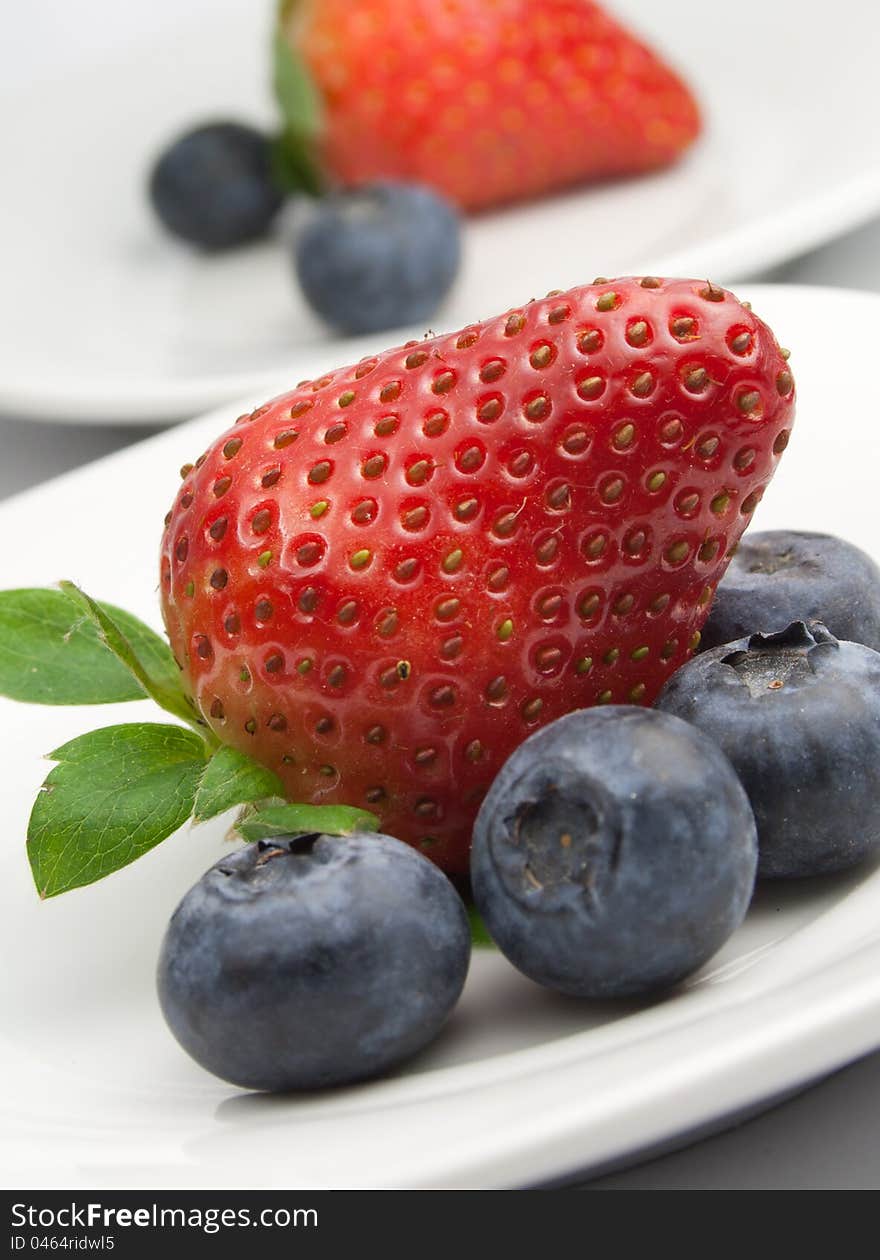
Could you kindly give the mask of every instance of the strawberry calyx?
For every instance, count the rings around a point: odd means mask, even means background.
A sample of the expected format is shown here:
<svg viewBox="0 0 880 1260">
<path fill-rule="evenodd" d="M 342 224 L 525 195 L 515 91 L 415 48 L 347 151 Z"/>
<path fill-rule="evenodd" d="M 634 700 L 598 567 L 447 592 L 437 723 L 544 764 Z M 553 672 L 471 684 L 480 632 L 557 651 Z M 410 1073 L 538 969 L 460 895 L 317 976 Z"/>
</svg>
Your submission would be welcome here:
<svg viewBox="0 0 880 1260">
<path fill-rule="evenodd" d="M 270 148 L 272 167 L 272 176 L 276 185 L 286 193 L 297 193 L 315 197 L 321 196 L 328 187 L 311 146 L 300 133 L 288 127 L 272 138 Z"/>
<path fill-rule="evenodd" d="M 296 804 L 286 799 L 282 782 L 273 771 L 221 742 L 198 714 L 180 684 L 180 670 L 166 642 L 131 614 L 95 600 L 66 580 L 56 588 L 0 591 L 0 693 L 16 700 L 51 705 L 120 703 L 149 698 L 179 723 L 129 722 L 93 730 L 66 743 L 47 755 L 55 764 L 39 791 L 28 824 L 27 853 L 39 896 L 47 898 L 100 879 L 137 859 L 180 828 L 189 818 L 199 824 L 244 805 L 232 829 L 240 839 L 254 841 L 281 834 L 347 835 L 357 830 L 375 830 L 379 820 L 366 810 L 337 805 Z"/>
<path fill-rule="evenodd" d="M 297 0 L 282 0 L 272 38 L 272 78 L 274 95 L 281 114 L 282 125 L 272 144 L 273 169 L 276 181 L 283 189 L 318 196 L 326 189 L 326 179 L 317 155 L 317 141 L 322 128 L 323 106 L 315 85 L 302 59 L 287 36 L 287 25 Z"/>
<path fill-rule="evenodd" d="M 219 747 L 219 741 L 205 722 L 196 712 L 194 705 L 184 693 L 178 681 L 152 668 L 149 661 L 141 658 L 109 611 L 70 581 L 62 580 L 58 585 L 63 594 L 79 607 L 83 615 L 93 623 L 100 643 L 118 659 L 147 696 L 168 713 L 186 723 L 202 738 L 210 752 Z"/>
</svg>

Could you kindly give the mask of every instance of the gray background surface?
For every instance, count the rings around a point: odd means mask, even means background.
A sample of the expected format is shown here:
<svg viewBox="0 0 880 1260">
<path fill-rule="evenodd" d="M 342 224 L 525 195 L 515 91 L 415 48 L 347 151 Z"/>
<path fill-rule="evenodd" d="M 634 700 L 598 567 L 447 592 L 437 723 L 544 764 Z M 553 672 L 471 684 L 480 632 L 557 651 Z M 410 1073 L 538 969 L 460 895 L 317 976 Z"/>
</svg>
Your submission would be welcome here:
<svg viewBox="0 0 880 1260">
<path fill-rule="evenodd" d="M 581 1190 L 658 1189 L 880 1189 L 880 1056 L 878 1052 L 760 1115 L 712 1137 L 699 1140 L 679 1150 L 597 1178 L 575 1180 L 573 1187 Z M 138 441 L 156 430 L 145 428 L 46 425 L 0 417 L 0 499 Z M 753 279 L 854 287 L 880 291 L 880 220 L 774 272 Z"/>
</svg>

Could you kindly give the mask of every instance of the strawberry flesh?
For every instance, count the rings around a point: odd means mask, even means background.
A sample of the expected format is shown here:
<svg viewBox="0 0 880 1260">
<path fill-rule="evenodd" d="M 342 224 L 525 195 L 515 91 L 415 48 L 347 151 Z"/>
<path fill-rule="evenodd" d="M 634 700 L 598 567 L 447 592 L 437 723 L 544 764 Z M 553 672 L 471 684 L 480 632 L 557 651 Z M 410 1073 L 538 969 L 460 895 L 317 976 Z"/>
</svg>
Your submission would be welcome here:
<svg viewBox="0 0 880 1260">
<path fill-rule="evenodd" d="M 466 871 L 472 818 L 506 756 L 532 731 L 573 709 L 600 703 L 652 703 L 665 680 L 693 653 L 712 595 L 788 440 L 794 413 L 794 385 L 786 360 L 769 328 L 730 293 L 700 281 L 617 280 L 557 293 L 457 333 L 408 344 L 299 386 L 236 422 L 185 474 L 164 534 L 161 567 L 162 613 L 191 698 L 219 738 L 277 771 L 292 800 L 364 806 L 380 815 L 382 830 L 417 845 L 452 874 Z"/>
</svg>

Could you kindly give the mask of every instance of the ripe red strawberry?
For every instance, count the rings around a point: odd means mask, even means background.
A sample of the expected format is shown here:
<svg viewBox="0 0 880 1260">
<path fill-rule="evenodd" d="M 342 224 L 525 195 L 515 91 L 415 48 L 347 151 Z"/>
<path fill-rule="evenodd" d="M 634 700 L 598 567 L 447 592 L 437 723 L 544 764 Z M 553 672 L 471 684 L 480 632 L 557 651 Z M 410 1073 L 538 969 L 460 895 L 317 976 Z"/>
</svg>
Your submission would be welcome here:
<svg viewBox="0 0 880 1260">
<path fill-rule="evenodd" d="M 674 161 L 694 139 L 700 126 L 697 106 L 686 86 L 657 56 L 595 4 L 582 0 L 498 0 L 490 5 L 478 0 L 329 0 L 288 0 L 283 9 L 283 28 L 299 65 L 305 70 L 323 107 L 317 149 L 331 175 L 345 183 L 359 183 L 386 176 L 429 183 L 466 209 L 476 209 L 540 194 L 581 181 L 651 169 Z M 310 98 L 300 90 L 289 99 L 280 93 L 293 135 L 301 135 L 312 119 L 302 104 Z"/>
<path fill-rule="evenodd" d="M 164 536 L 161 579 L 165 623 L 191 695 L 218 736 L 279 772 L 293 800 L 366 806 L 381 815 L 383 830 L 417 844 L 453 873 L 466 867 L 471 824 L 480 800 L 506 756 L 535 728 L 574 708 L 605 702 L 651 703 L 665 680 L 690 655 L 725 566 L 787 443 L 794 407 L 793 379 L 771 331 L 730 293 L 703 282 L 625 279 L 559 293 L 462 332 L 407 345 L 298 387 L 239 421 L 185 475 Z"/>
</svg>

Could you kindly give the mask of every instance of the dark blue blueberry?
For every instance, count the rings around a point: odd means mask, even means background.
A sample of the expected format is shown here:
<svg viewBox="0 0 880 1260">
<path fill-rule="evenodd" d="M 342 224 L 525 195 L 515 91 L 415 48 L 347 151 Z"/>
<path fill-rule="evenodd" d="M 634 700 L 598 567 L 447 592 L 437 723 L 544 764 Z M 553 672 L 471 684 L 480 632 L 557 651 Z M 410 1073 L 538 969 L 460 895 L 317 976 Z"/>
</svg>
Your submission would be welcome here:
<svg viewBox="0 0 880 1260">
<path fill-rule="evenodd" d="M 757 824 L 759 843 L 759 877 L 778 878 L 808 876 L 845 869 L 880 847 L 880 654 L 862 645 L 838 641 L 821 624 L 796 622 L 777 634 L 755 635 L 701 654 L 682 667 L 667 683 L 657 702 L 659 708 L 694 724 L 726 752 L 750 798 Z"/>
<path fill-rule="evenodd" d="M 296 268 L 303 291 L 314 310 L 331 326 L 348 334 L 363 334 L 426 321 L 434 312 L 456 277 L 460 261 L 460 223 L 454 208 L 439 195 L 423 186 L 389 182 L 382 182 L 331 195 L 316 204 L 312 218 L 299 233 L 296 244 Z"/>
<path fill-rule="evenodd" d="M 824 534 L 779 531 L 748 534 L 741 542 L 717 591 L 702 637 L 703 651 L 757 632 L 773 632 L 797 620 L 821 620 L 839 639 L 861 643 L 880 651 L 880 569 L 861 549 L 841 539 Z"/>
<path fill-rule="evenodd" d="M 248 126 L 229 121 L 200 126 L 175 140 L 160 156 L 149 177 L 149 195 L 157 216 L 171 233 L 206 250 L 216 251 L 232 248 L 265 235 L 284 198 L 273 180 L 270 142 L 264 134 Z"/>
<path fill-rule="evenodd" d="M 752 895 L 756 864 L 755 826 L 745 793 L 722 751 L 692 727 L 664 713 L 628 706 L 573 712 L 532 735 L 509 757 L 481 806 L 475 827 L 471 866 L 474 899 L 495 942 L 518 969 L 537 982 L 571 995 L 600 998 L 643 993 L 673 985 L 712 956 L 742 921 Z"/>
<path fill-rule="evenodd" d="M 412 848 L 387 836 L 364 834 L 347 837 L 280 837 L 229 854 L 212 867 L 182 900 L 169 923 L 158 965 L 158 990 L 163 1013 L 180 1044 L 206 1069 L 240 1086 L 273 1091 L 309 1089 L 346 1083 L 383 1073 L 422 1048 L 437 1035 L 461 993 L 469 964 L 470 936 L 467 914 L 458 895 L 441 871 Z"/>
</svg>

